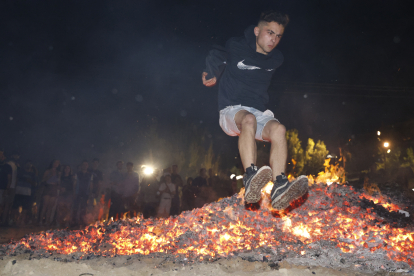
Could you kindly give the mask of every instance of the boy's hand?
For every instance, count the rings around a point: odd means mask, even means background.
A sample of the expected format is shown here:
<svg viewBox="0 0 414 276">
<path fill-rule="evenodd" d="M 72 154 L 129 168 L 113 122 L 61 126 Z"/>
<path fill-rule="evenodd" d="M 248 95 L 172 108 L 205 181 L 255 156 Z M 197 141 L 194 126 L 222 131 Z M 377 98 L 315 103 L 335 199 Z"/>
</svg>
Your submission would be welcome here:
<svg viewBox="0 0 414 276">
<path fill-rule="evenodd" d="M 217 80 L 216 77 L 214 77 L 208 80 L 206 80 L 206 76 L 209 74 L 207 72 L 203 72 L 202 75 L 202 80 L 204 85 L 208 87 L 214 86 L 215 85 Z"/>
</svg>

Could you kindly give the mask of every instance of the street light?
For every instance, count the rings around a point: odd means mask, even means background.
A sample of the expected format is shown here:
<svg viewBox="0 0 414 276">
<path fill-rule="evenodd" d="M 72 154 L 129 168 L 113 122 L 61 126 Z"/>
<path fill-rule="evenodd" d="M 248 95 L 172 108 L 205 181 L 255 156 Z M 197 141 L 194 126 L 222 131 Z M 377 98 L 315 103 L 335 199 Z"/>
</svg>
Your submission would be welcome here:
<svg viewBox="0 0 414 276">
<path fill-rule="evenodd" d="M 384 155 L 384 170 L 386 173 L 386 164 L 387 160 L 386 153 L 390 153 L 391 151 L 389 148 L 388 150 L 384 150 L 383 157 Z M 383 145 L 385 149 L 389 147 L 390 146 L 389 142 L 384 142 L 384 144 Z"/>
<path fill-rule="evenodd" d="M 380 136 L 381 134 L 381 132 L 379 131 L 377 131 L 377 135 Z"/>
</svg>

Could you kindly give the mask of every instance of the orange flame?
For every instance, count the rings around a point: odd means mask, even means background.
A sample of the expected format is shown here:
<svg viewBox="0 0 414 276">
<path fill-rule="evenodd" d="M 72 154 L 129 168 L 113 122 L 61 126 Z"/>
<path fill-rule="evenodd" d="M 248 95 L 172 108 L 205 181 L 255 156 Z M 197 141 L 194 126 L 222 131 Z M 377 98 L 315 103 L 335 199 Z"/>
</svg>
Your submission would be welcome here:
<svg viewBox="0 0 414 276">
<path fill-rule="evenodd" d="M 264 248 L 275 249 L 283 243 L 289 244 L 285 247 L 299 255 L 305 255 L 307 246 L 317 241 L 324 240 L 337 242 L 337 246 L 344 252 L 356 253 L 367 248 L 371 252 L 382 249 L 393 261 L 402 261 L 413 265 L 414 255 L 414 232 L 409 229 L 396 229 L 386 225 L 378 226 L 371 221 L 381 221 L 381 218 L 369 209 L 365 210 L 357 206 L 351 206 L 345 199 L 340 206 L 330 191 L 339 187 L 346 197 L 356 199 L 363 197 L 370 199 L 367 194 L 359 195 L 349 185 L 336 186 L 312 185 L 307 199 L 300 207 L 287 212 L 275 215 L 271 207 L 269 196 L 273 185 L 270 181 L 262 191 L 261 209 L 254 211 L 244 210 L 243 190 L 236 197 L 242 202 L 224 207 L 221 202 L 212 203 L 201 208 L 183 213 L 179 216 L 165 219 L 126 219 L 114 233 L 107 225 L 98 223 L 83 230 L 70 232 L 65 238 L 58 237 L 51 233 L 43 233 L 30 236 L 13 245 L 14 247 L 23 246 L 30 248 L 42 249 L 63 254 L 78 252 L 89 254 L 100 254 L 106 256 L 139 254 L 146 255 L 153 253 L 166 253 L 200 259 L 211 258 L 230 255 L 235 252 Z M 293 246 L 299 238 L 303 244 L 299 247 Z M 388 204 L 379 198 L 377 203 Z M 399 207 L 390 203 L 390 209 Z"/>
</svg>

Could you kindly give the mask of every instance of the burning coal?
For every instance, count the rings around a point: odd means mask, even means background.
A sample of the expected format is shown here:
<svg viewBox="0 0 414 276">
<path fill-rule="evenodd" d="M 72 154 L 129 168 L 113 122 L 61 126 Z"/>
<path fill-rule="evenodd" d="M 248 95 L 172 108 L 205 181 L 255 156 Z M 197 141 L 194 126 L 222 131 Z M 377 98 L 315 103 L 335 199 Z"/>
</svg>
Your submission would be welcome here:
<svg viewBox="0 0 414 276">
<path fill-rule="evenodd" d="M 210 260 L 253 252 L 255 256 L 276 262 L 288 258 L 297 262 L 311 263 L 321 259 L 335 258 L 340 266 L 348 258 L 358 265 L 368 265 L 374 270 L 408 268 L 413 267 L 414 253 L 414 232 L 411 218 L 397 212 L 404 207 L 392 204 L 383 196 L 379 198 L 356 192 L 352 187 L 335 183 L 329 186 L 325 184 L 313 184 L 305 197 L 292 204 L 284 214 L 274 213 L 269 204 L 270 185 L 263 189 L 264 200 L 258 205 L 245 206 L 242 193 L 221 200 L 168 219 L 149 219 L 145 220 L 141 218 L 94 224 L 80 231 L 50 231 L 30 235 L 19 241 L 4 245 L 0 250 L 3 255 L 27 252 L 41 256 L 53 254 L 79 254 L 81 259 L 90 256 L 100 256 L 166 254 L 177 259 L 189 261 Z M 394 222 L 379 214 L 377 206 L 394 218 Z M 322 264 L 328 266 L 333 265 L 332 261 Z M 404 228 L 398 228 L 403 221 Z"/>
</svg>

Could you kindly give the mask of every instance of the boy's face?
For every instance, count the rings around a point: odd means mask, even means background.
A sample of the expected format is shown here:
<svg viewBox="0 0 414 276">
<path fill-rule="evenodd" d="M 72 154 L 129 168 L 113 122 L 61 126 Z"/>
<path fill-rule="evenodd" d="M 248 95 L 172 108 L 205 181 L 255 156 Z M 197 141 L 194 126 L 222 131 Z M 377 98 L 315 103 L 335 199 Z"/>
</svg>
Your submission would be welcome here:
<svg viewBox="0 0 414 276">
<path fill-rule="evenodd" d="M 278 44 L 284 32 L 284 27 L 276 22 L 263 22 L 253 29 L 256 36 L 256 51 L 266 55 L 272 51 Z"/>
</svg>

